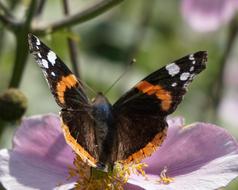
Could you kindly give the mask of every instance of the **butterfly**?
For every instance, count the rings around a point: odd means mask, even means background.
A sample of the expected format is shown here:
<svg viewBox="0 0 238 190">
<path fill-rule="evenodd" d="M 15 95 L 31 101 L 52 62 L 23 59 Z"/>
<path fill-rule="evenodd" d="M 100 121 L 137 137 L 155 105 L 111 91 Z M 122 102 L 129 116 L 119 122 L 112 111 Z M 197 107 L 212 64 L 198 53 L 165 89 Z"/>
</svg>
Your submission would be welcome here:
<svg viewBox="0 0 238 190">
<path fill-rule="evenodd" d="M 89 99 L 86 94 L 83 83 L 75 77 L 75 76 L 57 55 L 34 35 L 29 34 L 28 39 L 30 51 L 43 72 L 44 76 L 57 103 L 61 108 L 60 116 L 62 121 L 62 130 L 67 143 L 68 143 L 76 154 L 80 156 L 82 160 L 92 167 L 104 170 L 108 166 L 112 166 L 115 162 L 130 163 L 137 163 L 146 157 L 150 156 L 162 143 L 166 137 L 168 125 L 165 117 L 174 112 L 187 90 L 188 85 L 190 84 L 195 76 L 205 69 L 207 60 L 207 51 L 199 51 L 172 62 L 149 75 L 139 82 L 131 89 L 122 96 L 112 105 L 100 91 L 93 100 Z"/>
</svg>

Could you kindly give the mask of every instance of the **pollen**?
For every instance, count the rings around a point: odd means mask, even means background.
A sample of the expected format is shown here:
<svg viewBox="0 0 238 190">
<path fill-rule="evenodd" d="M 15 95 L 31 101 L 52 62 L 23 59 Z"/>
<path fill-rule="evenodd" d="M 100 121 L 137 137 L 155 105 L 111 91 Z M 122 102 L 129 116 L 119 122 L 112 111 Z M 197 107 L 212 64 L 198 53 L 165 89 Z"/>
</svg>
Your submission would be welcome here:
<svg viewBox="0 0 238 190">
<path fill-rule="evenodd" d="M 74 189 L 77 190 L 87 189 L 88 190 L 99 190 L 103 189 L 108 190 L 114 189 L 112 190 L 123 190 L 124 186 L 127 182 L 131 174 L 141 175 L 145 177 L 146 179 L 146 175 L 144 169 L 144 168 L 148 166 L 144 163 L 140 163 L 136 164 L 132 163 L 128 164 L 124 164 L 117 162 L 114 164 L 113 168 L 109 168 L 107 172 L 99 170 L 95 168 L 90 167 L 87 163 L 83 162 L 81 158 L 80 157 L 76 155 L 74 162 L 74 167 L 69 167 L 69 171 L 68 169 L 69 175 L 68 180 L 73 179 L 71 178 L 76 179 L 76 181 Z"/>
<path fill-rule="evenodd" d="M 163 167 L 165 168 L 161 171 L 160 175 L 160 179 L 157 181 L 161 184 L 169 184 L 174 181 L 174 179 L 168 176 L 167 173 L 168 170 L 167 167 Z"/>
</svg>

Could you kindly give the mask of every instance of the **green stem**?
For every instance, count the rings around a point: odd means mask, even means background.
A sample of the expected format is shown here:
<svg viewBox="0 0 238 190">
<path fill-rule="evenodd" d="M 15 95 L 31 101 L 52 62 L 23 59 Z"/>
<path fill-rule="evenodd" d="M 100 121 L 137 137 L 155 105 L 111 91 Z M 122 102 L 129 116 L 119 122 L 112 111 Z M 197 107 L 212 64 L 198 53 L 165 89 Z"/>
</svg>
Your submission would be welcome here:
<svg viewBox="0 0 238 190">
<path fill-rule="evenodd" d="M 35 12 L 35 15 L 36 17 L 41 15 L 44 9 L 46 2 L 46 0 L 38 0 L 38 3 L 37 8 Z"/>
<path fill-rule="evenodd" d="M 87 21 L 94 18 L 110 9 L 123 1 L 124 0 L 103 0 L 79 13 L 69 16 L 68 16 L 64 18 L 59 21 L 57 21 L 46 26 L 40 27 L 35 26 L 35 28 L 32 28 L 32 33 L 39 35 L 42 35 L 50 32 L 54 32 L 57 30 L 58 30 L 72 26 L 76 24 L 79 24 Z"/>
<path fill-rule="evenodd" d="M 9 87 L 18 87 L 21 81 L 21 80 L 26 63 L 28 54 L 28 47 L 27 40 L 27 36 L 30 30 L 31 21 L 34 15 L 35 10 L 36 8 L 37 2 L 36 0 L 32 0 L 28 10 L 26 20 L 22 26 L 18 29 L 15 34 L 16 36 L 16 44 L 17 42 L 16 49 L 16 54 L 15 58 L 13 71 L 10 82 Z"/>
<path fill-rule="evenodd" d="M 6 26 L 9 30 L 14 32 L 17 31 L 18 28 L 22 26 L 22 23 L 14 19 L 13 18 L 6 15 L 0 11 L 0 20 L 4 26 Z"/>
<path fill-rule="evenodd" d="M 0 10 L 2 10 L 5 14 L 6 15 L 12 18 L 14 18 L 14 17 L 7 7 L 1 2 L 0 3 Z"/>
<path fill-rule="evenodd" d="M 146 32 L 148 31 L 148 25 L 149 25 L 153 15 L 153 9 L 155 6 L 155 0 L 151 0 L 149 4 L 147 1 L 144 1 L 141 5 L 141 13 L 137 27 L 135 28 L 133 38 L 131 42 L 131 46 L 129 47 L 128 54 L 128 60 L 131 60 L 137 54 L 140 49 L 144 39 L 145 39 Z"/>
<path fill-rule="evenodd" d="M 22 76 L 26 63 L 28 52 L 27 35 L 30 31 L 34 33 L 39 35 L 48 33 L 49 31 L 51 32 L 72 26 L 72 25 L 81 23 L 89 20 L 101 14 L 123 1 L 124 0 L 103 0 L 83 11 L 79 13 L 65 18 L 59 21 L 44 27 L 39 28 L 31 29 L 31 22 L 34 15 L 37 4 L 36 0 L 32 0 L 28 12 L 26 21 L 23 23 L 15 22 L 8 17 L 0 14 L 0 19 L 4 24 L 8 25 L 10 29 L 15 32 L 17 45 L 16 50 L 16 54 L 14 66 L 13 71 L 10 82 L 9 87 L 18 87 L 20 83 Z"/>
<path fill-rule="evenodd" d="M 0 119 L 0 138 L 6 126 L 6 122 L 5 122 Z"/>
<path fill-rule="evenodd" d="M 78 55 L 77 44 L 74 39 L 70 38 L 72 37 L 70 35 L 68 38 L 67 36 L 67 41 L 69 49 L 69 51 L 72 67 L 74 73 L 79 80 L 80 77 L 79 69 L 78 65 L 79 67 Z M 63 0 L 63 3 L 64 13 L 67 17 L 70 13 L 69 8 L 69 5 L 68 0 Z M 68 28 L 69 33 L 71 33 L 71 28 Z"/>
</svg>

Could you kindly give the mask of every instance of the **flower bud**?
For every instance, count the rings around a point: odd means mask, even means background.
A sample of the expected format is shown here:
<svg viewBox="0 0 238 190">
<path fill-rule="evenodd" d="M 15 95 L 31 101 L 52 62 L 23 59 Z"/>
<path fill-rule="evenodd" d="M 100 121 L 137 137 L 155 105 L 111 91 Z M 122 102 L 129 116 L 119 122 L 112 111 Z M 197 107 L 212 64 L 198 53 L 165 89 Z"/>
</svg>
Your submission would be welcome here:
<svg viewBox="0 0 238 190">
<path fill-rule="evenodd" d="M 11 88 L 6 90 L 1 94 L 0 95 L 0 119 L 2 119 L 4 121 L 8 121 L 10 122 L 18 120 L 22 117 L 25 112 L 27 108 L 27 99 L 25 95 L 19 90 L 14 88 Z"/>
</svg>

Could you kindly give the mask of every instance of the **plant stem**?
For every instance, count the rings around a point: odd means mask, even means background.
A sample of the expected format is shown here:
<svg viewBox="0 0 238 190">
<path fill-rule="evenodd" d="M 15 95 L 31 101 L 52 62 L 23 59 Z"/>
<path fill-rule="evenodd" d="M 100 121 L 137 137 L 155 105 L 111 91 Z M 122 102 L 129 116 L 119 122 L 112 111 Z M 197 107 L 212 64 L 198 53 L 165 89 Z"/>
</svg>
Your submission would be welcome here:
<svg viewBox="0 0 238 190">
<path fill-rule="evenodd" d="M 79 66 L 78 56 L 77 43 L 69 36 L 67 39 L 69 50 L 70 57 L 73 70 L 74 73 L 79 80 L 80 77 L 79 69 L 78 64 Z M 68 0 L 63 0 L 64 13 L 65 15 L 69 15 L 70 13 L 69 14 L 69 9 Z M 69 27 L 68 29 L 69 33 L 71 33 L 71 29 Z"/>
<path fill-rule="evenodd" d="M 133 36 L 131 45 L 129 48 L 127 58 L 128 56 L 128 60 L 131 60 L 137 54 L 140 49 L 144 39 L 147 31 L 148 31 L 148 26 L 150 23 L 151 19 L 153 15 L 153 9 L 156 1 L 155 0 L 151 0 L 150 3 L 149 3 L 145 1 L 142 4 L 142 11 L 141 9 L 142 14 L 139 16 L 142 16 L 138 19 L 139 21 L 137 27 L 135 28 Z"/>
<path fill-rule="evenodd" d="M 14 17 L 7 7 L 0 1 L 0 10 L 2 10 L 6 16 L 13 18 L 14 18 Z"/>
<path fill-rule="evenodd" d="M 37 7 L 35 13 L 35 15 L 36 17 L 41 15 L 44 9 L 45 3 L 46 5 L 46 0 L 38 0 Z"/>
<path fill-rule="evenodd" d="M 10 82 L 9 87 L 18 87 L 21 81 L 21 80 L 26 63 L 28 54 L 28 50 L 27 37 L 28 33 L 29 33 L 31 21 L 34 15 L 35 10 L 36 8 L 37 2 L 36 0 L 32 0 L 27 13 L 26 20 L 22 26 L 17 30 L 19 31 L 15 33 L 16 37 L 16 44 L 17 42 L 16 49 L 16 54 L 15 58 L 13 71 Z"/>
<path fill-rule="evenodd" d="M 37 5 L 37 0 L 32 0 L 30 5 L 28 11 L 25 22 L 21 22 L 11 18 L 5 15 L 0 11 L 0 20 L 15 34 L 16 38 L 16 54 L 13 71 L 10 81 L 9 87 L 18 87 L 21 81 L 22 75 L 25 67 L 28 54 L 27 33 L 32 32 L 39 35 L 44 34 L 72 26 L 73 25 L 81 23 L 89 20 L 105 12 L 116 5 L 124 0 L 102 0 L 96 4 L 81 12 L 71 16 L 66 17 L 61 20 L 48 25 L 43 27 L 31 28 L 31 22 L 34 16 Z"/>
<path fill-rule="evenodd" d="M 50 32 L 54 32 L 57 30 L 63 29 L 63 28 L 72 26 L 73 25 L 82 23 L 94 18 L 110 9 L 123 1 L 124 0 L 101 0 L 101 1 L 94 5 L 79 13 L 69 16 L 66 17 L 60 20 L 53 23 L 49 24 L 45 26 L 35 26 L 35 28 L 32 28 L 32 33 L 39 35 L 45 34 Z"/>
</svg>

